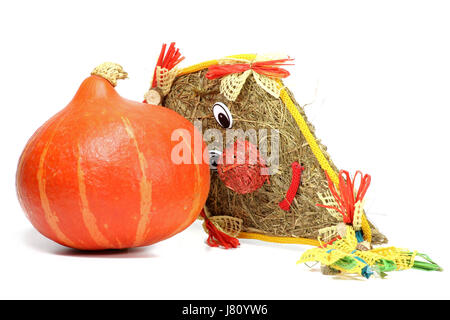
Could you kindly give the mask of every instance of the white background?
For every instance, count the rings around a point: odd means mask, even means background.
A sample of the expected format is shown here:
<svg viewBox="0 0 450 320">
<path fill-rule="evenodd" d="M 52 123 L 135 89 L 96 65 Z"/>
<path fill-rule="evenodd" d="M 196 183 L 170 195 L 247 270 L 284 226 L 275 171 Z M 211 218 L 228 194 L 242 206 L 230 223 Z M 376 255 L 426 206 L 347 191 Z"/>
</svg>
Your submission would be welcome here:
<svg viewBox="0 0 450 320">
<path fill-rule="evenodd" d="M 294 264 L 307 247 L 295 245 L 273 245 L 243 239 L 238 250 L 211 249 L 204 242 L 206 237 L 198 223 L 173 238 L 153 246 L 114 254 L 100 253 L 83 254 L 54 244 L 34 230 L 19 207 L 15 191 L 15 171 L 19 156 L 27 140 L 40 125 L 69 102 L 79 85 L 95 66 L 104 61 L 113 61 L 123 64 L 131 79 L 120 82 L 117 89 L 124 97 L 140 101 L 148 87 L 153 68 L 162 43 L 176 41 L 186 58 L 183 66 L 232 54 L 284 52 L 297 59 L 287 83 L 301 104 L 314 102 L 305 109 L 338 167 L 353 171 L 359 169 L 372 175 L 367 207 L 369 218 L 391 239 L 390 244 L 426 252 L 445 268 L 449 266 L 449 124 L 450 90 L 449 4 L 444 1 L 308 1 L 174 1 L 41 1 L 2 1 L 0 5 L 0 82 L 2 122 L 0 128 L 1 145 L 0 170 L 1 219 L 0 230 L 0 298 L 246 298 L 250 299 L 351 298 L 450 298 L 448 271 L 431 273 L 412 270 L 392 273 L 387 280 L 375 279 L 368 280 L 323 276 L 318 270 Z"/>
</svg>

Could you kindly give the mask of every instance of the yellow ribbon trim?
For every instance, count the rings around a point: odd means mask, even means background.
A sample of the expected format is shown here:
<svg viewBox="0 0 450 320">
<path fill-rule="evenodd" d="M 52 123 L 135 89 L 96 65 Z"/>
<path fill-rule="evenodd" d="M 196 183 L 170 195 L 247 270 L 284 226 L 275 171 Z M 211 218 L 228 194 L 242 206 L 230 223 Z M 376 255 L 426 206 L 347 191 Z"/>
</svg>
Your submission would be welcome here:
<svg viewBox="0 0 450 320">
<path fill-rule="evenodd" d="M 294 118 L 298 126 L 323 170 L 327 172 L 334 184 L 337 186 L 339 185 L 339 179 L 337 173 L 334 171 L 319 147 L 305 120 L 289 96 L 286 90 L 282 89 L 280 96 L 281 99 L 286 106 L 288 110 Z M 319 246 L 318 240 L 300 238 L 284 237 L 275 237 L 251 233 L 241 232 L 238 238 L 255 239 L 271 242 L 284 243 L 310 244 L 315 246 Z M 214 65 L 218 64 L 221 60 L 210 60 L 205 62 L 201 63 L 185 68 L 180 71 L 179 76 L 200 71 Z M 365 241 L 371 242 L 372 238 L 370 226 L 364 214 L 362 215 L 362 229 Z M 227 58 L 250 60 L 250 61 L 256 59 L 256 54 L 242 54 L 229 56 Z"/>
<path fill-rule="evenodd" d="M 346 232 L 346 236 L 330 245 L 325 248 L 316 248 L 310 249 L 305 252 L 297 263 L 303 263 L 317 261 L 322 264 L 332 266 L 332 267 L 345 273 L 354 273 L 361 274 L 361 271 L 367 266 L 375 266 L 379 260 L 384 259 L 389 260 L 394 262 L 396 266 L 396 270 L 405 270 L 413 267 L 416 254 L 416 252 L 410 253 L 409 250 L 401 249 L 393 247 L 372 249 L 371 250 L 363 251 L 359 250 L 357 246 L 358 242 L 356 238 L 354 229 L 350 226 L 348 226 Z M 355 265 L 350 269 L 346 269 L 336 264 L 337 261 L 346 257 L 350 257 L 354 259 Z M 355 257 L 361 258 L 363 261 L 358 260 Z"/>
<path fill-rule="evenodd" d="M 362 225 L 361 227 L 364 239 L 366 241 L 370 243 L 372 242 L 372 238 L 371 229 L 365 214 L 363 214 L 362 217 Z"/>
<path fill-rule="evenodd" d="M 208 68 L 213 65 L 217 65 L 218 64 L 218 60 L 212 60 L 208 61 L 201 63 L 185 68 L 181 70 L 180 71 L 178 75 L 179 76 L 183 75 L 200 71 L 204 69 Z"/>
<path fill-rule="evenodd" d="M 309 128 L 305 120 L 289 96 L 289 95 L 285 89 L 282 89 L 280 97 L 297 123 L 298 126 L 323 170 L 327 172 L 329 176 L 332 181 L 337 187 L 339 184 L 339 179 L 337 173 L 334 171 L 324 155 L 321 150 Z M 366 217 L 364 213 L 362 216 L 362 224 L 361 228 L 363 233 L 364 239 L 370 243 L 372 240 L 371 229 Z"/>
</svg>

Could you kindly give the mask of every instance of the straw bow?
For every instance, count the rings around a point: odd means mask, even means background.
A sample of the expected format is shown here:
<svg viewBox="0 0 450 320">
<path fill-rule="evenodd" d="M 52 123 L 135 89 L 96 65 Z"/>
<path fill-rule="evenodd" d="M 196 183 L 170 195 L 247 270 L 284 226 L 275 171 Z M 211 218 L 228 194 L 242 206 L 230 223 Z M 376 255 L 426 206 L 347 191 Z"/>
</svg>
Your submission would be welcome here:
<svg viewBox="0 0 450 320">
<path fill-rule="evenodd" d="M 249 75 L 252 74 L 258 85 L 264 90 L 276 98 L 279 98 L 282 86 L 279 80 L 290 75 L 289 71 L 282 68 L 282 66 L 293 65 L 286 62 L 294 61 L 291 58 L 273 59 L 263 56 L 257 56 L 253 61 L 230 59 L 225 59 L 224 63 L 220 63 L 209 67 L 208 71 L 205 76 L 209 79 L 216 79 L 221 78 L 220 91 L 229 101 L 235 101 L 242 89 Z"/>
</svg>

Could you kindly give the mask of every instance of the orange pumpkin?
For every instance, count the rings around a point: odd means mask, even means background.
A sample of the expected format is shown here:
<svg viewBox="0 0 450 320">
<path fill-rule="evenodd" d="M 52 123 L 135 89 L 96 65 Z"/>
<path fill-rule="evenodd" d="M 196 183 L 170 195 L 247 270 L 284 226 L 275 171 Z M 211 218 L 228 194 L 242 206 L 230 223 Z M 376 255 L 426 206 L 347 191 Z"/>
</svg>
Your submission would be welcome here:
<svg viewBox="0 0 450 320">
<path fill-rule="evenodd" d="M 24 149 L 19 161 L 16 179 L 18 198 L 28 218 L 37 230 L 47 237 L 65 246 L 86 250 L 115 249 L 145 246 L 168 238 L 187 228 L 198 216 L 206 200 L 209 189 L 209 165 L 201 160 L 194 152 L 194 140 L 172 141 L 171 136 L 175 129 L 186 129 L 193 138 L 195 129 L 190 122 L 177 113 L 167 108 L 130 101 L 119 96 L 114 87 L 116 80 L 127 76 L 118 64 L 104 64 L 82 83 L 74 98 L 64 109 L 54 116 L 35 132 Z M 171 161 L 172 148 L 183 141 L 190 151 L 191 164 L 176 164 Z M 202 142 L 202 153 L 207 146 Z"/>
</svg>

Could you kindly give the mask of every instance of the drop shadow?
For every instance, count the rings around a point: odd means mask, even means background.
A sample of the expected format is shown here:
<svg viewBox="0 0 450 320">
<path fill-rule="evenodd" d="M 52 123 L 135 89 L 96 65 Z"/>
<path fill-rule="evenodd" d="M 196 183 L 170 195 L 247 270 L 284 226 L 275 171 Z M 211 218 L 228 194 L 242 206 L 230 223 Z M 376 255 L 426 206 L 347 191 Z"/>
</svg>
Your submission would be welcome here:
<svg viewBox="0 0 450 320">
<path fill-rule="evenodd" d="M 128 259 L 133 258 L 155 258 L 158 256 L 151 252 L 151 247 L 144 247 L 125 249 L 116 249 L 96 251 L 86 251 L 65 247 L 54 242 L 46 238 L 34 229 L 28 229 L 23 233 L 22 237 L 26 246 L 36 251 L 55 255 L 82 258 L 126 258 Z"/>
<path fill-rule="evenodd" d="M 324 275 L 322 276 L 327 277 L 333 280 L 340 280 L 367 281 L 359 275 L 355 274 L 351 274 L 339 273 L 341 274 L 331 275 Z M 309 272 L 314 273 L 318 273 L 322 274 L 322 272 L 320 268 L 320 263 L 315 263 L 311 265 L 305 264 L 309 269 Z"/>
<path fill-rule="evenodd" d="M 335 280 L 350 280 L 363 282 L 368 280 L 363 278 L 359 275 L 355 274 L 340 274 L 338 275 L 332 276 L 332 279 Z"/>
</svg>

